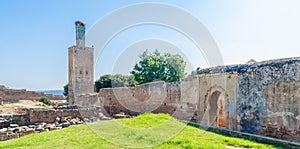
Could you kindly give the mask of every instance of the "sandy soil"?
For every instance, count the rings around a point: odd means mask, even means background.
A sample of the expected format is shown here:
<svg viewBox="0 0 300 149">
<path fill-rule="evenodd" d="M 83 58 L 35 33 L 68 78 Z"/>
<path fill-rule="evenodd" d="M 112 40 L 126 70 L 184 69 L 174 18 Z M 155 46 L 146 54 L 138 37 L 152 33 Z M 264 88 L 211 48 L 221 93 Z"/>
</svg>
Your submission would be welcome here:
<svg viewBox="0 0 300 149">
<path fill-rule="evenodd" d="M 1 106 L 0 107 L 0 114 L 19 114 L 24 113 L 22 109 L 29 108 L 46 108 L 43 105 L 43 103 L 37 101 L 25 100 L 21 100 L 17 103 L 5 104 Z"/>
</svg>

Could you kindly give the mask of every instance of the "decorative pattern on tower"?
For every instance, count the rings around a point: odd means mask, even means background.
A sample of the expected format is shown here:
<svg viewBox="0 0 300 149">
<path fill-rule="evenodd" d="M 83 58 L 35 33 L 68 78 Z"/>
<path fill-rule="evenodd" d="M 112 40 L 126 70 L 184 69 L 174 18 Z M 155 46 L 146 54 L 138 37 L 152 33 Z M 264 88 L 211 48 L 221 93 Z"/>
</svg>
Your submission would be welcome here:
<svg viewBox="0 0 300 149">
<path fill-rule="evenodd" d="M 68 79 L 69 77 L 68 86 L 68 95 L 69 105 L 81 105 L 78 103 L 82 103 L 83 102 L 79 100 L 84 100 L 84 98 L 78 98 L 81 96 L 95 92 L 94 91 L 94 87 L 93 83 L 94 77 L 94 49 L 89 47 L 85 47 L 85 24 L 79 21 L 75 21 L 76 37 L 76 44 L 75 46 L 71 46 L 68 50 L 69 64 L 69 70 Z"/>
</svg>

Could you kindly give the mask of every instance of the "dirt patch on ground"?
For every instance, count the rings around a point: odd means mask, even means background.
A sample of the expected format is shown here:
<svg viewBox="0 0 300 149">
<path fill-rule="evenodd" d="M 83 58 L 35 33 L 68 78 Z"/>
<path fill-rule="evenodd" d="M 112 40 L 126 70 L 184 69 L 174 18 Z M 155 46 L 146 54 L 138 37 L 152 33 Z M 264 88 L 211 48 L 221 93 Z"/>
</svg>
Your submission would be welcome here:
<svg viewBox="0 0 300 149">
<path fill-rule="evenodd" d="M 24 113 L 24 109 L 37 108 L 46 108 L 42 105 L 44 104 L 41 102 L 29 100 L 21 100 L 17 103 L 15 103 L 5 104 L 0 106 L 0 114 L 20 114 Z M 51 106 L 46 107 L 49 108 L 51 108 Z"/>
</svg>

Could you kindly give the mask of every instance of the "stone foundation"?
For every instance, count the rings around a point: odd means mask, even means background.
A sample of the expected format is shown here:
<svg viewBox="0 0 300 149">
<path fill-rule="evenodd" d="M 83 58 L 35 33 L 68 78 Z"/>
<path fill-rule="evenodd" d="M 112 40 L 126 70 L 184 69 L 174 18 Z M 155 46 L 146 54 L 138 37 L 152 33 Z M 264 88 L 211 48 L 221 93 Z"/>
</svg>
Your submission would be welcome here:
<svg viewBox="0 0 300 149">
<path fill-rule="evenodd" d="M 24 109 L 25 113 L 23 114 L 4 114 L 0 115 L 0 141 L 8 140 L 9 139 L 18 138 L 24 135 L 35 133 L 60 129 L 73 125 L 82 124 L 85 122 L 94 122 L 98 120 L 109 120 L 110 118 L 106 116 L 102 113 L 103 109 L 99 107 L 88 108 L 72 107 L 64 107 L 66 108 L 48 109 Z"/>
</svg>

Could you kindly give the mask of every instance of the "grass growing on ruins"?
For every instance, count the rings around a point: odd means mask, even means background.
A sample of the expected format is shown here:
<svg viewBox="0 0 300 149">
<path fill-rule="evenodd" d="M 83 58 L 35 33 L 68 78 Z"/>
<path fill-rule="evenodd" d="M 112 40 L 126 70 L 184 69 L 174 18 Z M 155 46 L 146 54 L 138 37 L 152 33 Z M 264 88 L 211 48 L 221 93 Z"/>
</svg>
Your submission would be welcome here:
<svg viewBox="0 0 300 149">
<path fill-rule="evenodd" d="M 274 146 L 261 144 L 237 138 L 228 137 L 206 131 L 190 126 L 188 126 L 181 122 L 165 114 L 153 114 L 147 113 L 131 119 L 122 119 L 106 121 L 102 121 L 98 123 L 89 125 L 80 125 L 74 126 L 60 130 L 29 135 L 16 139 L 3 142 L 0 142 L 0 148 L 119 148 L 126 147 L 124 148 L 133 147 L 138 148 L 142 147 L 161 148 L 225 148 L 229 146 L 232 146 L 248 148 L 277 148 Z"/>
</svg>

